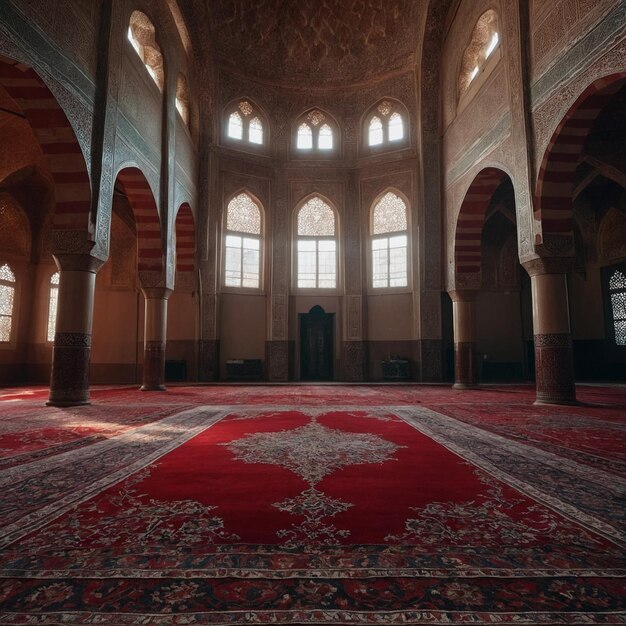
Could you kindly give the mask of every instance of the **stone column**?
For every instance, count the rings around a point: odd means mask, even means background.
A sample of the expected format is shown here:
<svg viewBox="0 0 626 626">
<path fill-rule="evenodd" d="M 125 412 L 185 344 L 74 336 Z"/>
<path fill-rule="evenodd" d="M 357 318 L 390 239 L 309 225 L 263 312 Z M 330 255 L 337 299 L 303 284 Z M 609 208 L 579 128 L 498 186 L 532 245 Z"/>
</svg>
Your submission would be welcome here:
<svg viewBox="0 0 626 626">
<path fill-rule="evenodd" d="M 87 255 L 59 255 L 54 256 L 60 275 L 59 289 L 49 397 L 48 406 L 73 406 L 89 404 L 89 371 L 95 286 L 97 272 L 103 265 L 102 261 Z"/>
<path fill-rule="evenodd" d="M 172 290 L 162 287 L 142 289 L 145 299 L 144 361 L 143 366 L 143 378 L 142 391 L 165 391 L 165 358 L 167 315 L 167 302 Z"/>
<path fill-rule="evenodd" d="M 455 351 L 455 389 L 468 389 L 475 388 L 478 384 L 478 374 L 476 354 L 476 306 L 475 302 L 476 292 L 467 290 L 451 291 L 450 296 L 453 302 L 454 345 Z"/>
<path fill-rule="evenodd" d="M 573 360 L 573 351 L 570 322 L 567 280 L 567 272 L 572 260 L 562 259 L 536 259 L 523 265 L 531 278 L 534 342 L 535 348 L 536 404 L 572 404 L 576 402 Z"/>
</svg>

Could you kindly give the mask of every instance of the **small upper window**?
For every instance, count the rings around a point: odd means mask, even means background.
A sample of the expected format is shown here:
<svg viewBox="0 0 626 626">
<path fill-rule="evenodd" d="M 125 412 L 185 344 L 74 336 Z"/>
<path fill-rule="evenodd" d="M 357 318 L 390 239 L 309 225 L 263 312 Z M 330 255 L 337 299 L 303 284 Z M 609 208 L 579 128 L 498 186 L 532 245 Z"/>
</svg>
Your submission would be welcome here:
<svg viewBox="0 0 626 626">
<path fill-rule="evenodd" d="M 626 275 L 621 270 L 617 270 L 609 277 L 609 291 L 614 331 L 614 338 L 616 346 L 626 346 Z"/>
<path fill-rule="evenodd" d="M 262 217 L 260 206 L 247 194 L 243 192 L 231 200 L 227 206 L 226 215 L 226 225 L 224 243 L 224 285 L 228 287 L 251 288 L 257 290 L 260 286 L 262 249 L 261 251 Z"/>
<path fill-rule="evenodd" d="M 261 145 L 265 144 L 264 130 L 264 126 L 260 112 L 247 100 L 242 100 L 227 112 L 228 119 L 227 136 L 231 139 L 246 142 L 250 144 Z"/>
<path fill-rule="evenodd" d="M 482 72 L 488 59 L 493 56 L 494 52 L 498 49 L 500 42 L 500 36 L 498 30 L 498 17 L 494 9 L 489 9 L 479 18 L 473 30 L 470 42 L 464 52 L 458 82 L 459 95 L 463 94 Z"/>
<path fill-rule="evenodd" d="M 7 263 L 0 267 L 0 343 L 5 343 L 10 342 L 12 333 L 13 323 L 16 278 L 11 268 Z"/>
<path fill-rule="evenodd" d="M 297 121 L 296 144 L 297 150 L 316 151 L 320 151 L 329 152 L 334 150 L 335 146 L 335 141 L 336 125 L 328 115 L 318 109 L 313 109 L 299 118 Z"/>
<path fill-rule="evenodd" d="M 390 101 L 385 100 L 378 104 L 372 112 L 366 119 L 366 138 L 368 146 L 373 147 L 382 145 L 393 142 L 400 142 L 406 139 L 405 126 L 405 113 L 398 104 Z"/>
<path fill-rule="evenodd" d="M 383 288 L 406 287 L 408 283 L 408 229 L 407 208 L 405 202 L 398 196 L 392 192 L 388 192 L 373 206 L 371 219 L 372 249 L 372 288 Z"/>
<path fill-rule="evenodd" d="M 164 77 L 163 58 L 160 47 L 156 41 L 155 27 L 149 18 L 143 13 L 139 11 L 135 11 L 131 14 L 129 26 L 127 33 L 127 37 L 136 52 L 146 67 L 147 71 L 162 92 L 164 85 Z"/>
<path fill-rule="evenodd" d="M 47 334 L 47 342 L 54 342 L 58 303 L 58 296 L 60 277 L 59 271 L 52 275 L 50 280 L 49 303 L 48 311 Z"/>
</svg>

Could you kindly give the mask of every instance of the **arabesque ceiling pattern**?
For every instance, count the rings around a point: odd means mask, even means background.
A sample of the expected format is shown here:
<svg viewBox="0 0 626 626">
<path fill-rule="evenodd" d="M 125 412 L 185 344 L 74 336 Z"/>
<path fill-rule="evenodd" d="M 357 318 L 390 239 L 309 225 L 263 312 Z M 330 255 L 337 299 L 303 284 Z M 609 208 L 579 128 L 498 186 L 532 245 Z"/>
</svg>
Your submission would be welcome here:
<svg viewBox="0 0 626 626">
<path fill-rule="evenodd" d="M 306 81 L 307 85 L 362 81 L 407 67 L 413 59 L 419 38 L 419 17 L 421 0 L 317 0 L 311 3 L 294 0 L 211 0 L 206 6 L 210 19 L 212 36 L 220 63 L 252 76 L 271 81 L 284 82 Z"/>
</svg>

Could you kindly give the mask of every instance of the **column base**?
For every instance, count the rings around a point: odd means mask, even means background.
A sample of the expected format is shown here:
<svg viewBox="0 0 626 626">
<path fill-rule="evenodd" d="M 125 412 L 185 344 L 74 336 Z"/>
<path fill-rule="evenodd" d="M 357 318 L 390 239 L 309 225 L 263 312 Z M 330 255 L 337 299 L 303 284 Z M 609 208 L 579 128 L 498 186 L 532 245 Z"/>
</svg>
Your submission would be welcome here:
<svg viewBox="0 0 626 626">
<path fill-rule="evenodd" d="M 479 389 L 479 385 L 476 383 L 465 383 L 459 382 L 453 384 L 452 388 L 456 390 L 475 390 Z"/>
<path fill-rule="evenodd" d="M 571 337 L 570 333 L 551 333 L 534 335 L 535 351 L 536 385 L 536 404 L 572 405 L 576 404 L 575 385 L 573 366 L 573 350 Z"/>
<path fill-rule="evenodd" d="M 141 386 L 140 391 L 158 391 L 162 392 L 167 391 L 167 389 L 165 385 L 151 385 L 145 384 Z"/>
<path fill-rule="evenodd" d="M 454 389 L 469 389 L 478 387 L 478 375 L 476 359 L 476 342 L 457 342 L 454 344 L 455 354 L 455 380 Z"/>
<path fill-rule="evenodd" d="M 580 406 L 581 404 L 578 400 L 558 400 L 550 399 L 544 400 L 537 398 L 533 403 L 533 405 L 553 405 L 576 406 Z"/>
<path fill-rule="evenodd" d="M 89 371 L 91 336 L 85 333 L 67 333 L 56 332 L 53 350 L 49 397 L 46 405 L 64 407 L 85 405 L 90 404 L 89 377 Z"/>
<path fill-rule="evenodd" d="M 89 399 L 83 400 L 56 400 L 52 398 L 46 401 L 45 406 L 54 407 L 61 407 L 84 406 L 91 405 L 91 401 Z"/>
</svg>

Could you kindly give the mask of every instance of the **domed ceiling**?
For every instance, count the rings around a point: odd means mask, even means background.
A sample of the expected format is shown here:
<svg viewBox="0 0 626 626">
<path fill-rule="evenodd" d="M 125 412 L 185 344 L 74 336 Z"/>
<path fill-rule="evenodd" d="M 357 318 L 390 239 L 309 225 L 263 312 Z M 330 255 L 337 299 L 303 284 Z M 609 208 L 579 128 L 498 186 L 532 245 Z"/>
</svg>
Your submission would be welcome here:
<svg viewBox="0 0 626 626">
<path fill-rule="evenodd" d="M 209 15 L 213 46 L 220 64 L 247 75 L 274 82 L 297 84 L 302 80 L 307 86 L 352 83 L 371 79 L 411 65 L 418 42 L 420 15 L 426 4 L 425 0 L 204 0 Z"/>
</svg>

